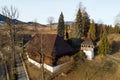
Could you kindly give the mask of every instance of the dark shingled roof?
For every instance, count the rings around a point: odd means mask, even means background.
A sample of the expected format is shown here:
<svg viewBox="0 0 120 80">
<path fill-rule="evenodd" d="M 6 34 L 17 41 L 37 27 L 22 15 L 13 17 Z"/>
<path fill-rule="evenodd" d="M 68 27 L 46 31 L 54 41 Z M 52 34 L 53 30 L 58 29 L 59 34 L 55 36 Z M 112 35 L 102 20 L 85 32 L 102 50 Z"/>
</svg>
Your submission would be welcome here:
<svg viewBox="0 0 120 80">
<path fill-rule="evenodd" d="M 73 48 L 66 43 L 63 39 L 55 34 L 36 34 L 31 40 L 29 44 L 28 45 L 28 50 L 37 51 L 39 51 L 39 53 L 43 53 L 44 54 L 50 56 L 59 56 L 71 53 L 72 51 L 73 53 Z M 42 45 L 42 52 L 41 51 L 41 43 Z"/>
<path fill-rule="evenodd" d="M 81 44 L 82 45 L 94 45 L 94 43 L 90 38 L 86 38 Z"/>
</svg>

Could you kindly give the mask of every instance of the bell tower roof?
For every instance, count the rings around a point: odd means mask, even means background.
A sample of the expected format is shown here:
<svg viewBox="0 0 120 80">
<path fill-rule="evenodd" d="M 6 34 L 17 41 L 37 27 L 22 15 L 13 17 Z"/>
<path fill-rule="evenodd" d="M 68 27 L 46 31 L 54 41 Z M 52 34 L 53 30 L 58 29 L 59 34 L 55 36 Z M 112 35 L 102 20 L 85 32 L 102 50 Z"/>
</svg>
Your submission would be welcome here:
<svg viewBox="0 0 120 80">
<path fill-rule="evenodd" d="M 91 40 L 93 39 L 87 38 L 80 44 L 83 45 L 94 45 L 93 41 Z"/>
</svg>

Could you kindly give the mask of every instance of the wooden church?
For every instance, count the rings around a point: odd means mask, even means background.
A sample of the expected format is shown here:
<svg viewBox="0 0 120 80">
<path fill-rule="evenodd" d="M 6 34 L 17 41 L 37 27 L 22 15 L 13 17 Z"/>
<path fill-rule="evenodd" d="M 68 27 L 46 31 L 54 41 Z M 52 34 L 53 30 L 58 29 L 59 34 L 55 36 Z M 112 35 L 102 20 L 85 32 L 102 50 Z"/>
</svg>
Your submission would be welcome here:
<svg viewBox="0 0 120 80">
<path fill-rule="evenodd" d="M 64 38 L 62 38 L 55 34 L 36 34 L 29 42 L 27 46 L 27 52 L 28 60 L 39 67 L 42 62 L 42 57 L 44 60 L 44 67 L 51 72 L 53 72 L 58 69 L 61 65 L 71 60 L 69 59 L 71 58 L 65 58 L 64 60 L 60 59 L 61 57 L 70 55 L 73 51 L 73 48 L 66 43 L 63 39 Z"/>
</svg>

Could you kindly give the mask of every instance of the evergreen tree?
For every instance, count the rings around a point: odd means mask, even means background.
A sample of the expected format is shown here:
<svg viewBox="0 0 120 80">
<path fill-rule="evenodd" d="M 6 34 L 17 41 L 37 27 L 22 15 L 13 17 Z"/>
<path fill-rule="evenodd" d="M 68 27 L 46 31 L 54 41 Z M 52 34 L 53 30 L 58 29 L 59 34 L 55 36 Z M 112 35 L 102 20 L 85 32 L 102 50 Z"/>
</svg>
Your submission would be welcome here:
<svg viewBox="0 0 120 80">
<path fill-rule="evenodd" d="M 64 17 L 62 12 L 61 12 L 58 23 L 57 32 L 58 36 L 59 36 L 63 38 L 64 38 Z"/>
<path fill-rule="evenodd" d="M 95 24 L 93 20 L 92 21 L 91 25 L 90 23 L 89 35 L 92 40 L 96 40 L 96 33 Z"/>
<path fill-rule="evenodd" d="M 74 24 L 74 29 L 72 37 L 73 37 L 72 42 L 73 47 L 81 46 L 80 45 L 80 41 L 82 34 L 82 16 L 80 8 L 79 7 L 76 17 Z"/>
<path fill-rule="evenodd" d="M 103 30 L 103 26 L 105 25 L 101 24 L 97 24 L 99 23 L 95 24 L 96 30 L 96 38 L 99 39 L 101 38 L 102 34 L 104 31 Z"/>
<path fill-rule="evenodd" d="M 120 33 L 120 26 L 116 24 L 114 28 L 114 33 Z"/>
<path fill-rule="evenodd" d="M 109 43 L 107 37 L 106 31 L 104 31 L 104 33 L 102 35 L 99 46 L 98 53 L 104 55 L 105 55 L 109 53 Z"/>
<path fill-rule="evenodd" d="M 114 28 L 110 25 L 106 26 L 105 26 L 107 33 L 107 34 L 111 34 L 114 33 Z"/>
<path fill-rule="evenodd" d="M 69 30 L 70 25 L 65 24 L 64 33 L 65 31 L 65 40 L 68 40 L 69 38 L 68 30 Z"/>
<path fill-rule="evenodd" d="M 82 16 L 80 8 L 79 8 L 77 13 L 74 25 L 73 37 L 79 39 L 81 38 L 82 28 Z"/>
<path fill-rule="evenodd" d="M 90 20 L 88 15 L 86 11 L 84 10 L 82 13 L 82 36 L 86 37 L 88 33 L 90 25 Z"/>
</svg>

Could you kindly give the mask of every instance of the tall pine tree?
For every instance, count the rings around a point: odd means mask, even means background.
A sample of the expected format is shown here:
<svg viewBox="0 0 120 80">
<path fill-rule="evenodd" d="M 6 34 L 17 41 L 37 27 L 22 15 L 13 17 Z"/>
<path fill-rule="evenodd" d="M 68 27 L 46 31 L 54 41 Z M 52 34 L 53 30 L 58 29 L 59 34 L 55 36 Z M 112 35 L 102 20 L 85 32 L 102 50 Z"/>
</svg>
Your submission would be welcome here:
<svg viewBox="0 0 120 80">
<path fill-rule="evenodd" d="M 87 36 L 89 30 L 90 24 L 90 20 L 88 15 L 86 11 L 84 10 L 83 9 L 82 16 L 82 36 L 85 37 Z"/>
<path fill-rule="evenodd" d="M 89 34 L 88 32 L 89 37 L 93 40 L 96 40 L 96 33 L 95 24 L 93 20 L 92 19 L 92 23 L 90 25 Z"/>
<path fill-rule="evenodd" d="M 61 12 L 58 23 L 57 32 L 58 36 L 59 36 L 63 38 L 64 38 L 64 17 L 62 12 Z"/>
<path fill-rule="evenodd" d="M 72 37 L 73 37 L 72 41 L 72 45 L 75 47 L 80 46 L 80 41 L 82 34 L 82 16 L 81 9 L 79 7 L 76 17 L 74 24 L 74 29 Z"/>
<path fill-rule="evenodd" d="M 114 28 L 114 33 L 120 33 L 120 28 L 119 24 L 116 24 Z"/>
<path fill-rule="evenodd" d="M 107 38 L 106 29 L 102 35 L 99 46 L 98 50 L 98 54 L 100 54 L 105 55 L 109 53 L 109 43 Z"/>
<path fill-rule="evenodd" d="M 80 8 L 79 8 L 77 13 L 74 25 L 73 38 L 81 38 L 82 30 L 82 14 Z"/>
</svg>

